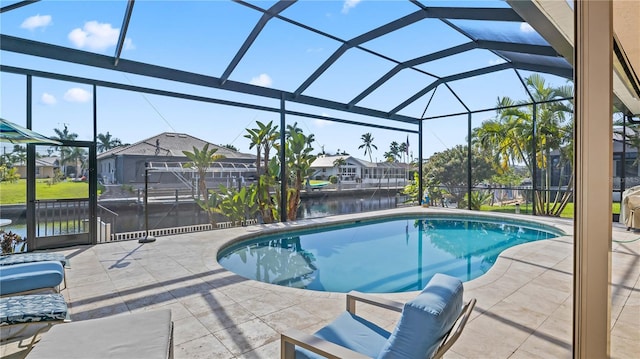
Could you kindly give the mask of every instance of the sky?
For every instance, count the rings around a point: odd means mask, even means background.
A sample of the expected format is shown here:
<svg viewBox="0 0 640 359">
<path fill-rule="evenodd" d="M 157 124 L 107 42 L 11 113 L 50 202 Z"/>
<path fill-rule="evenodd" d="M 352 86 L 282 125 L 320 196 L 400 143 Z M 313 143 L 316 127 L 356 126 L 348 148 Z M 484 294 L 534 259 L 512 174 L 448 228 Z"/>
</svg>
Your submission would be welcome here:
<svg viewBox="0 0 640 359">
<path fill-rule="evenodd" d="M 121 58 L 220 77 L 262 14 L 246 6 L 222 1 L 141 1 L 135 3 Z M 134 143 L 162 132 L 186 133 L 219 145 L 231 144 L 243 152 L 251 153 L 245 129 L 255 127 L 255 121 L 279 123 L 279 114 L 97 87 L 98 133 L 108 133 L 126 143 Z M 113 56 L 122 24 L 126 0 L 105 1 L 43 1 L 1 14 L 0 25 L 2 34 Z M 265 87 L 293 91 L 341 45 L 333 39 L 306 31 L 278 19 L 271 19 L 228 78 Z M 300 1 L 282 12 L 283 16 L 315 27 L 333 36 L 347 40 L 419 9 L 407 1 Z M 66 127 L 81 140 L 92 140 L 92 109 L 93 88 L 84 84 L 33 78 L 33 129 L 47 136 L 55 136 L 54 130 Z M 2 51 L 0 57 L 2 64 L 249 103 L 278 108 L 279 101 L 122 73 L 83 67 Z M 375 146 L 371 160 L 381 161 L 391 142 L 409 142 L 410 154 L 418 158 L 417 134 L 356 126 L 288 115 L 287 124 L 296 123 L 306 133 L 316 135 L 315 149 L 331 153 L 343 151 L 368 160 L 360 146 L 362 133 L 372 132 Z M 358 49 L 350 49 L 303 93 L 347 103 L 394 66 L 391 62 Z M 470 41 L 436 19 L 426 19 L 363 44 L 364 48 L 404 61 Z M 450 86 L 472 110 L 492 108 L 500 95 L 523 101 L 526 95 L 512 69 L 476 78 L 452 82 Z M 411 70 L 403 70 L 357 105 L 388 111 L 435 80 L 433 76 Z M 467 115 L 427 121 L 424 125 L 423 157 L 466 142 Z M 0 72 L 0 117 L 24 125 L 26 120 L 26 81 L 24 76 Z M 485 50 L 473 50 L 462 54 L 418 66 L 422 71 L 443 76 L 501 63 L 501 58 Z M 464 108 L 445 87 L 439 86 L 433 95 L 431 91 L 399 113 L 415 117 L 463 112 Z M 343 119 L 417 130 L 416 126 L 287 102 L 287 109 Z M 525 23 L 497 23 L 491 31 L 532 37 L 533 29 Z M 478 22 L 459 20 L 455 24 L 474 32 L 487 31 Z M 505 7 L 502 1 L 462 2 L 466 6 Z M 474 127 L 496 114 L 491 111 L 474 115 L 472 121 Z M 262 8 L 269 8 L 276 1 L 247 1 Z M 549 84 L 563 85 L 566 80 L 548 75 Z M 430 6 L 453 6 L 451 2 L 423 1 Z M 0 5 L 4 6 L 17 2 L 1 0 Z"/>
</svg>

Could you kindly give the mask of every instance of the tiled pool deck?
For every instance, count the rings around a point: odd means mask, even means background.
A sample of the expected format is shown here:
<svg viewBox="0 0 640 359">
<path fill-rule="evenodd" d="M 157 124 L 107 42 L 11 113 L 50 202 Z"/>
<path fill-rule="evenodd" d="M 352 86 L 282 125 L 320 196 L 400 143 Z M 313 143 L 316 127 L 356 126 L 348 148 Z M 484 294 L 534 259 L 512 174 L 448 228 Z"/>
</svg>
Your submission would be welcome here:
<svg viewBox="0 0 640 359">
<path fill-rule="evenodd" d="M 344 294 L 316 292 L 281 287 L 244 279 L 222 268 L 216 261 L 216 253 L 220 247 L 232 239 L 276 228 L 297 227 L 302 223 L 324 224 L 329 222 L 367 218 L 370 213 L 301 221 L 297 223 L 256 226 L 161 237 L 155 243 L 143 244 L 133 241 L 78 247 L 62 250 L 71 260 L 71 267 L 68 271 L 68 288 L 62 292 L 67 298 L 74 321 L 163 308 L 171 308 L 175 325 L 175 358 L 279 358 L 279 332 L 291 326 L 312 333 L 345 309 Z M 571 358 L 572 328 L 572 236 L 567 236 L 517 246 L 503 252 L 495 265 L 482 277 L 465 283 L 465 298 L 475 297 L 478 301 L 472 318 L 458 342 L 445 358 Z M 640 358 L 640 240 L 632 241 L 640 236 L 614 224 L 612 265 L 611 353 L 614 358 Z M 396 315 L 361 304 L 357 311 L 390 330 L 395 326 Z M 466 211 L 414 208 L 374 212 L 376 216 L 404 213 L 470 213 Z M 18 341 L 0 346 L 2 358 L 22 358 L 27 353 Z M 569 220 L 535 218 L 572 234 L 572 226 Z M 415 293 L 383 295 L 389 298 L 403 301 L 413 297 Z"/>
</svg>

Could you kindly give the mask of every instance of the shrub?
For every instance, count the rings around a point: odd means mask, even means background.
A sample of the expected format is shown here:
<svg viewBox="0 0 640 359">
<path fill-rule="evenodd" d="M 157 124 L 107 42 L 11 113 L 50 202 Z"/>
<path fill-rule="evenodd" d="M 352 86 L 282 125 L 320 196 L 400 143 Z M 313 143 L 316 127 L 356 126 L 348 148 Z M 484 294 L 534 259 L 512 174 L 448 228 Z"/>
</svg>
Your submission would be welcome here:
<svg viewBox="0 0 640 359">
<path fill-rule="evenodd" d="M 20 178 L 21 177 L 19 173 L 18 174 L 16 168 L 8 168 L 4 165 L 3 165 L 1 166 L 0 167 L 0 181 L 4 181 L 13 183 L 17 182 Z"/>
<path fill-rule="evenodd" d="M 337 184 L 338 182 L 338 180 L 337 176 L 333 175 L 329 177 L 329 182 L 332 184 Z"/>
<path fill-rule="evenodd" d="M 19 251 L 22 252 L 25 250 L 26 241 L 17 234 L 10 231 L 7 233 L 2 230 L 0 230 L 2 237 L 0 240 L 0 245 L 2 250 L 2 254 L 10 254 L 15 252 L 15 246 L 22 242 L 22 245 Z"/>
</svg>

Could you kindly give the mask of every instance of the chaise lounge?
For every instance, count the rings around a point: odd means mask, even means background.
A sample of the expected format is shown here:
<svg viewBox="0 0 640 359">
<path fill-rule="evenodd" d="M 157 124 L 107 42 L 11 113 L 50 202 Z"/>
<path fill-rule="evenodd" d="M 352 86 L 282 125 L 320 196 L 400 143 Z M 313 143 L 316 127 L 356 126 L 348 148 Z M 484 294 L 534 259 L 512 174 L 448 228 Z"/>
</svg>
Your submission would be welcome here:
<svg viewBox="0 0 640 359">
<path fill-rule="evenodd" d="M 173 359 L 173 324 L 171 320 L 171 310 L 161 310 L 119 315 L 108 317 L 75 322 L 55 326 L 49 330 L 27 355 L 27 359 L 49 359 L 60 358 L 71 359 L 104 358 L 116 359 L 123 358 L 166 359 Z"/>
<path fill-rule="evenodd" d="M 59 261 L 44 261 L 40 262 L 32 262 L 0 266 L 0 296 L 14 295 L 36 293 L 48 291 L 53 292 L 59 292 L 59 287 L 64 279 L 64 269 L 62 265 Z"/>
<path fill-rule="evenodd" d="M 62 266 L 66 269 L 69 265 L 69 261 L 64 254 L 60 253 L 50 252 L 35 252 L 31 253 L 16 253 L 12 254 L 0 255 L 0 266 L 3 266 L 28 263 L 50 261 L 56 261 L 60 262 Z M 66 274 L 64 277 L 64 286 L 66 289 Z"/>
<path fill-rule="evenodd" d="M 399 358 L 408 359 L 441 358 L 459 337 L 477 301 L 472 298 L 463 308 L 463 286 L 461 280 L 442 274 L 436 274 L 418 296 L 405 304 L 355 292 L 347 293 L 347 310 L 330 324 L 311 335 L 292 329 L 281 334 L 281 358 L 286 359 L 337 358 L 378 358 L 382 359 Z M 403 313 L 392 333 L 355 314 L 357 301 Z"/>
<path fill-rule="evenodd" d="M 19 338 L 24 338 L 33 337 L 29 345 L 31 347 L 40 333 L 54 325 L 69 321 L 68 316 L 68 308 L 64 297 L 60 294 L 34 294 L 30 295 L 19 295 L 0 298 L 0 328 L 2 341 L 8 341 Z M 36 327 L 40 327 L 34 332 L 27 332 L 27 329 Z"/>
</svg>

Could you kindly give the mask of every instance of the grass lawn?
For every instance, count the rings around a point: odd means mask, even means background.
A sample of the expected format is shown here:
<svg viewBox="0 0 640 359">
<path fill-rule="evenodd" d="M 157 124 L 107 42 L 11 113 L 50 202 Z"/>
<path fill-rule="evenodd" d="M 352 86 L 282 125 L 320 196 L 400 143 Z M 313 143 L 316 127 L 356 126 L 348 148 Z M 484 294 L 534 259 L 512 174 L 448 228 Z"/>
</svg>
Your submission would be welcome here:
<svg viewBox="0 0 640 359">
<path fill-rule="evenodd" d="M 88 198 L 88 183 L 84 182 L 75 182 L 67 181 L 49 185 L 45 179 L 40 179 L 36 181 L 36 198 L 40 200 L 49 199 Z M 0 204 L 5 205 L 26 203 L 26 180 L 22 179 L 15 183 L 3 182 L 0 187 Z"/>
<path fill-rule="evenodd" d="M 483 205 L 481 208 L 482 211 L 503 212 L 506 213 L 515 213 L 515 205 L 493 206 Z M 574 210 L 574 204 L 569 202 L 562 212 L 560 217 L 565 218 L 573 218 Z M 615 215 L 620 213 L 620 203 L 612 203 L 612 211 Z M 531 205 L 526 206 L 521 204 L 520 209 L 520 213 L 531 213 Z"/>
</svg>

